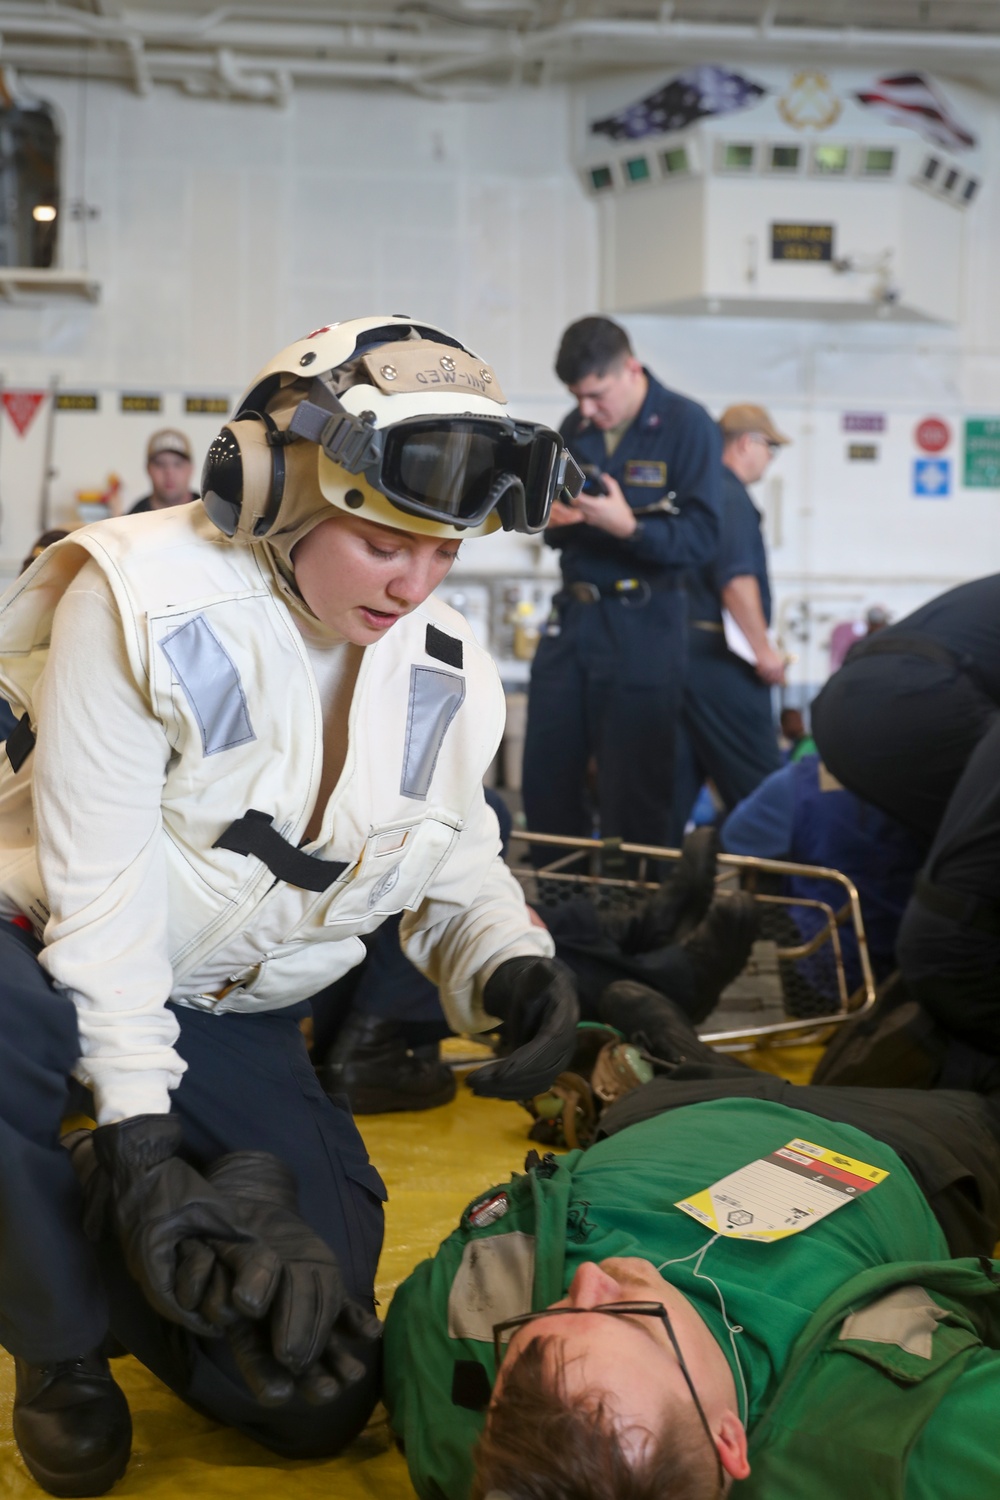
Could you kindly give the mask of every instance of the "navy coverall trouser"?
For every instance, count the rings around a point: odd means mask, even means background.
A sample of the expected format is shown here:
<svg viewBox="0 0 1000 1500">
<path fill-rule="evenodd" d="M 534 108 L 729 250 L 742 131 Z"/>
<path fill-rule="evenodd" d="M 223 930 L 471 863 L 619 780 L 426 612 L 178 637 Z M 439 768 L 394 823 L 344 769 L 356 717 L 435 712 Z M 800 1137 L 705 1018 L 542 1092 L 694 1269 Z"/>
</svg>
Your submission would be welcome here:
<svg viewBox="0 0 1000 1500">
<path fill-rule="evenodd" d="M 369 1374 L 330 1406 L 313 1407 L 295 1397 L 287 1406 L 266 1410 L 254 1400 L 233 1363 L 224 1340 L 200 1340 L 154 1313 L 126 1271 L 114 1239 L 93 1246 L 82 1236 L 80 1191 L 58 1132 L 70 1098 L 69 1075 L 80 1054 L 75 1005 L 54 989 L 35 958 L 37 942 L 6 922 L 0 922 L 0 1339 L 11 1353 L 34 1364 L 81 1356 L 99 1344 L 108 1329 L 188 1404 L 290 1457 L 313 1457 L 337 1452 L 363 1427 L 378 1396 L 378 1349 L 354 1345 Z M 172 1098 L 172 1110 L 184 1123 L 183 1155 L 198 1168 L 233 1150 L 272 1151 L 295 1171 L 301 1215 L 335 1252 L 348 1293 L 370 1308 L 382 1234 L 382 1188 L 346 1105 L 341 1110 L 322 1093 L 297 1023 L 306 1006 L 260 1015 L 208 1013 L 176 1006 L 181 1031 L 176 1048 L 189 1067 Z"/>
<path fill-rule="evenodd" d="M 588 604 L 571 598 L 560 604 L 558 634 L 543 636 L 532 666 L 523 774 L 524 809 L 528 828 L 570 837 L 590 837 L 593 829 L 586 787 L 588 763 L 596 760 L 601 835 L 659 847 L 669 845 L 676 727 L 682 703 L 687 629 L 685 592 L 677 587 L 663 587 L 634 605 L 615 597 Z"/>
<path fill-rule="evenodd" d="M 677 737 L 674 808 L 671 844 L 679 845 L 704 779 L 711 778 L 728 812 L 750 795 L 767 776 L 780 769 L 781 761 L 774 727 L 770 689 L 757 675 L 755 669 L 728 650 L 722 631 L 704 630 L 694 621 L 690 629 L 684 706 Z"/>
</svg>

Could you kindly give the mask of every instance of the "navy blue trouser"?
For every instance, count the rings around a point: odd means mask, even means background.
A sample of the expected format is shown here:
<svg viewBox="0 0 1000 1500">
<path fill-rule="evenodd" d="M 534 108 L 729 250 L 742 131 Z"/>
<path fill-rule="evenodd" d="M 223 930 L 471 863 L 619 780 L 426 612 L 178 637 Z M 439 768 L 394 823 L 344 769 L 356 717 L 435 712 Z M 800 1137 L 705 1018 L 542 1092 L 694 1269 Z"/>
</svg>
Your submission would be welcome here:
<svg viewBox="0 0 1000 1500">
<path fill-rule="evenodd" d="M 686 596 L 682 590 L 665 590 L 634 606 L 613 598 L 590 604 L 570 600 L 560 608 L 559 634 L 543 636 L 532 666 L 523 771 L 524 808 L 528 830 L 573 837 L 590 837 L 593 831 L 586 786 L 590 757 L 596 761 L 600 835 L 664 847 L 669 841 L 674 772 L 674 745 L 683 692 L 686 632 Z"/>
<path fill-rule="evenodd" d="M 14 1355 L 36 1363 L 86 1354 L 110 1330 L 178 1395 L 206 1413 L 288 1456 L 309 1457 L 337 1452 L 364 1425 L 378 1395 L 378 1350 L 357 1348 L 369 1375 L 331 1406 L 315 1408 L 294 1400 L 286 1406 L 267 1410 L 256 1403 L 233 1365 L 224 1341 L 199 1340 L 153 1313 L 125 1270 L 114 1241 L 91 1246 L 80 1230 L 80 1196 L 68 1155 L 59 1144 L 60 1124 L 67 1106 L 69 1075 L 79 1055 L 75 1006 L 55 990 L 33 956 L 37 946 L 29 936 L 0 921 L 0 1342 Z M 213 1014 L 177 1007 L 181 1031 L 176 1049 L 189 1066 L 171 1102 L 184 1127 L 183 1155 L 199 1168 L 231 1150 L 271 1151 L 289 1164 L 297 1178 L 300 1214 L 336 1253 L 349 1294 L 371 1307 L 374 1277 L 382 1240 L 382 1188 L 349 1112 L 330 1101 L 317 1082 L 297 1022 L 305 1007 L 262 1015 Z"/>
<path fill-rule="evenodd" d="M 771 689 L 760 680 L 753 668 L 733 655 L 726 646 L 723 634 L 706 631 L 693 624 L 689 637 L 688 673 L 677 740 L 674 808 L 671 844 L 679 844 L 701 786 L 710 776 L 728 812 L 752 792 L 767 776 L 780 769 L 781 762 L 771 705 Z"/>
</svg>

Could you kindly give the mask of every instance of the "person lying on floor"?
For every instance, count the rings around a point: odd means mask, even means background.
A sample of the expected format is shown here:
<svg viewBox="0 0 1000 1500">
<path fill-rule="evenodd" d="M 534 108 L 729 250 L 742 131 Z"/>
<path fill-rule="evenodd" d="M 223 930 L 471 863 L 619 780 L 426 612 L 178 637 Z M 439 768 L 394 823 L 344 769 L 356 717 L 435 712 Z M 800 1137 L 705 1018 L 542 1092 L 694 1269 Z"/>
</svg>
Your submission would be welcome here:
<svg viewBox="0 0 1000 1500">
<path fill-rule="evenodd" d="M 606 1500 L 703 1500 L 732 1492 L 743 1500 L 941 1500 L 994 1500 L 1000 1489 L 996 1413 L 1000 1406 L 1000 1264 L 987 1260 L 1000 1230 L 1000 1097 L 960 1092 L 798 1087 L 714 1053 L 701 1043 L 678 1007 L 629 982 L 607 1004 L 644 1027 L 659 1055 L 679 1059 L 673 1072 L 632 1091 L 605 1112 L 597 1145 L 559 1158 L 529 1156 L 525 1174 L 478 1195 L 435 1256 L 421 1263 L 395 1294 L 386 1326 L 385 1399 L 421 1500 Z M 697 1195 L 755 1161 L 755 1201 L 734 1183 L 707 1203 Z M 788 1234 L 770 1243 L 743 1237 L 775 1217 Z M 783 1205 L 765 1196 L 773 1181 L 782 1183 Z M 821 1218 L 818 1199 L 840 1205 Z"/>
<path fill-rule="evenodd" d="M 534 901 L 533 913 L 554 939 L 556 956 L 574 973 L 582 1019 L 616 1022 L 605 1015 L 600 998 L 617 979 L 634 978 L 676 1001 L 696 1024 L 706 1019 L 725 987 L 743 970 L 759 928 L 754 899 L 741 893 L 715 899 L 717 832 L 706 827 L 686 836 L 682 856 L 662 885 L 637 907 L 606 909 L 568 884 L 566 899 L 556 899 L 556 881 L 544 887 L 551 899 Z M 312 1000 L 319 1078 L 330 1095 L 347 1095 L 355 1114 L 427 1109 L 449 1102 L 455 1095 L 454 1074 L 439 1058 L 439 1041 L 451 1034 L 435 987 L 404 955 L 398 941 L 398 919 L 391 919 L 367 940 L 368 957 L 357 973 Z M 510 833 L 510 816 L 498 795 L 486 789 L 486 800 L 497 814 L 504 850 Z M 344 985 L 351 986 L 349 1001 L 344 1001 Z"/>
</svg>

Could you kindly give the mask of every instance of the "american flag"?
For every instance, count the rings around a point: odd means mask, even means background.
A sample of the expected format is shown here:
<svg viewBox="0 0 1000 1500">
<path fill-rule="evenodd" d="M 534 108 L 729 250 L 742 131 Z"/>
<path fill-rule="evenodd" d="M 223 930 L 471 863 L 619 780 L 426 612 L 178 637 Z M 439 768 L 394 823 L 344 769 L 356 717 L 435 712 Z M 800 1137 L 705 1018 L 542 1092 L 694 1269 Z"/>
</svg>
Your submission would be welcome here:
<svg viewBox="0 0 1000 1500">
<path fill-rule="evenodd" d="M 938 146 L 951 150 L 973 149 L 977 144 L 977 138 L 960 120 L 940 91 L 925 73 L 896 74 L 882 77 L 855 96 L 861 104 L 874 109 L 892 123 L 913 129 Z"/>
<path fill-rule="evenodd" d="M 670 79 L 658 90 L 615 114 L 592 124 L 591 133 L 605 135 L 614 140 L 636 140 L 660 133 L 680 130 L 701 118 L 732 113 L 752 105 L 768 91 L 764 87 L 741 75 L 713 65 L 706 65 L 689 70 Z"/>
</svg>

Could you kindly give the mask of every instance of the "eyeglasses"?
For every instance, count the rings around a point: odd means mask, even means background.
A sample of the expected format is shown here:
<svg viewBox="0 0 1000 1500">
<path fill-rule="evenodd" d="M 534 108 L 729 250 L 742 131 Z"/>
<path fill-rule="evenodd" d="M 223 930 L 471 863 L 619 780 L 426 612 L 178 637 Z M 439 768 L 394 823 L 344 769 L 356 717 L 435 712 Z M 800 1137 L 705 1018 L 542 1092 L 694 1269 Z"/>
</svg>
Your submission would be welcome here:
<svg viewBox="0 0 1000 1500">
<path fill-rule="evenodd" d="M 768 438 L 763 433 L 751 433 L 750 436 L 757 441 L 763 443 L 767 448 L 772 457 L 778 453 L 782 445 L 776 441 Z"/>
<path fill-rule="evenodd" d="M 608 1316 L 628 1317 L 635 1316 L 657 1318 L 662 1322 L 709 1443 L 717 1466 L 719 1494 L 725 1493 L 725 1474 L 712 1431 L 677 1340 L 668 1311 L 662 1303 L 651 1301 L 635 1301 L 599 1305 L 591 1307 L 566 1306 L 549 1308 L 520 1315 L 493 1326 L 493 1339 L 496 1370 L 500 1368 L 504 1354 L 504 1339 L 509 1339 L 512 1333 L 540 1318 L 582 1313 L 596 1313 Z"/>
</svg>

